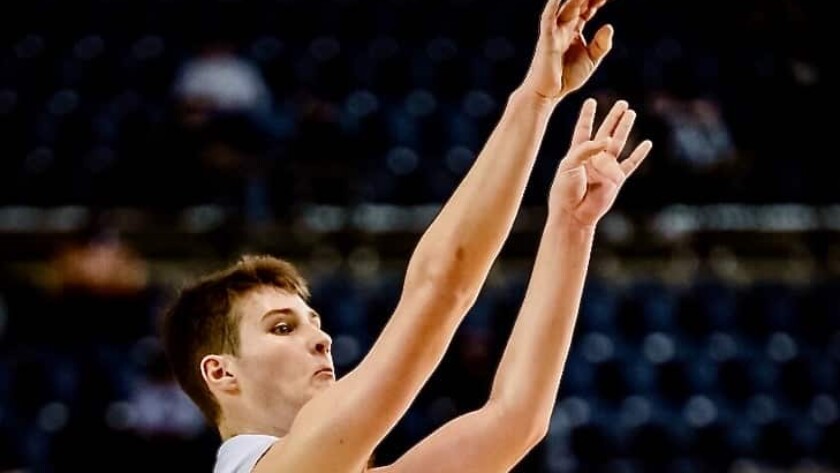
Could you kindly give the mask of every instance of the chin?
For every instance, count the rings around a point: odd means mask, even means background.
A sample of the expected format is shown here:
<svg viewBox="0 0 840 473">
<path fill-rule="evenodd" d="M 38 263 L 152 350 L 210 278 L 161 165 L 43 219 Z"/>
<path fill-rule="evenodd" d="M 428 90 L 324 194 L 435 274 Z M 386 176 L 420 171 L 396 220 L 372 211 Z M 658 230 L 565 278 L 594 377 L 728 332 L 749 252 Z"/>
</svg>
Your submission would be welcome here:
<svg viewBox="0 0 840 473">
<path fill-rule="evenodd" d="M 334 381 L 322 381 L 311 386 L 309 390 L 306 395 L 304 403 L 305 404 L 329 389 L 334 383 Z"/>
<path fill-rule="evenodd" d="M 313 386 L 315 393 L 319 393 L 327 389 L 336 383 L 334 379 L 323 379 L 316 382 Z"/>
</svg>

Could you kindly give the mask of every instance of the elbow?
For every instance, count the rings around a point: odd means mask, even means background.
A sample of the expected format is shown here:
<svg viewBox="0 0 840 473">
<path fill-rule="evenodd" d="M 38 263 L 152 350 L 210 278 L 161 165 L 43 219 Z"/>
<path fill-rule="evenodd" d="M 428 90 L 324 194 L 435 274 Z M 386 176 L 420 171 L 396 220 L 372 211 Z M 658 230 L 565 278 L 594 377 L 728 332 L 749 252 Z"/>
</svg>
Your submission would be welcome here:
<svg viewBox="0 0 840 473">
<path fill-rule="evenodd" d="M 529 435 L 526 436 L 529 451 L 535 447 L 547 437 L 550 427 L 550 417 L 544 416 L 546 418 L 541 418 L 533 422 L 528 431 Z"/>
<path fill-rule="evenodd" d="M 452 256 L 442 256 L 438 258 L 412 262 L 407 271 L 404 288 L 405 292 L 414 292 L 420 288 L 424 292 L 429 291 L 437 295 L 440 301 L 450 307 L 455 307 L 461 310 L 468 310 L 474 303 L 477 298 L 480 289 L 480 285 L 470 277 L 468 266 L 459 261 L 457 253 Z"/>
<path fill-rule="evenodd" d="M 547 437 L 549 431 L 551 418 L 550 415 L 542 415 L 532 406 L 505 406 L 497 405 L 496 408 L 501 412 L 498 416 L 501 428 L 510 434 L 510 438 L 517 439 L 519 449 L 524 453 L 526 453 L 534 448 Z"/>
<path fill-rule="evenodd" d="M 522 440 L 522 448 L 527 452 L 534 448 L 547 437 L 550 425 L 550 417 L 539 415 L 533 412 L 523 413 L 522 411 L 510 415 L 511 421 L 516 422 L 519 436 Z"/>
</svg>

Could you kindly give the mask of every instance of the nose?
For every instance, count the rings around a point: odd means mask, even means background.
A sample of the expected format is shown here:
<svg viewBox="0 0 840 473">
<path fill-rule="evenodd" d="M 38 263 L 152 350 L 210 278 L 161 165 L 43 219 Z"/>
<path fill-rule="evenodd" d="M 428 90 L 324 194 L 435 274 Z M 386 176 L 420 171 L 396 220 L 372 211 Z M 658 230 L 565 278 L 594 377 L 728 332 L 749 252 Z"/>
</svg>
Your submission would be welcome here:
<svg viewBox="0 0 840 473">
<path fill-rule="evenodd" d="M 318 330 L 317 334 L 314 339 L 314 343 L 313 347 L 315 352 L 318 354 L 329 355 L 331 352 L 332 339 L 328 334 L 321 330 Z"/>
</svg>

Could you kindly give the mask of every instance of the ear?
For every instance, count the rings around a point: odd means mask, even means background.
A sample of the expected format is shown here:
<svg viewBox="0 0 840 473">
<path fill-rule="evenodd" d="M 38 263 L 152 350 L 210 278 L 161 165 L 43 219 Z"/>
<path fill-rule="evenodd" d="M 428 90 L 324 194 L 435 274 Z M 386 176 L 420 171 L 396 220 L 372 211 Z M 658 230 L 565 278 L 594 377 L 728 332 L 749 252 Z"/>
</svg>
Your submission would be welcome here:
<svg viewBox="0 0 840 473">
<path fill-rule="evenodd" d="M 201 373 L 212 393 L 217 391 L 230 393 L 238 390 L 238 380 L 232 369 L 233 362 L 228 355 L 217 355 L 211 354 L 202 358 L 200 365 Z"/>
</svg>

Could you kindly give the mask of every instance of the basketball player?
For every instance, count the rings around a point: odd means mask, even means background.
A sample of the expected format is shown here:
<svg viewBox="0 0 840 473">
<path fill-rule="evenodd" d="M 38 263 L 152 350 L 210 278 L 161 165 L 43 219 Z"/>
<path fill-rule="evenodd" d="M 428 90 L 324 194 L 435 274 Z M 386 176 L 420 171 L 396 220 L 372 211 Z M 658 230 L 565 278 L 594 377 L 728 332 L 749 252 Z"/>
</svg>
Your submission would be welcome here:
<svg viewBox="0 0 840 473">
<path fill-rule="evenodd" d="M 584 84 L 611 48 L 612 30 L 608 25 L 599 29 L 590 43 L 583 38 L 583 27 L 606 0 L 549 0 L 541 19 L 539 39 L 530 69 L 520 87 L 512 93 L 502 117 L 475 163 L 420 240 L 410 259 L 397 308 L 368 354 L 351 372 L 336 382 L 330 353 L 331 339 L 321 328 L 320 316 L 307 304 L 308 288 L 296 269 L 286 261 L 266 256 L 250 256 L 183 289 L 164 320 L 164 342 L 175 376 L 223 438 L 215 469 L 216 473 L 273 472 L 298 473 L 488 472 L 509 470 L 544 436 L 572 332 L 596 224 L 612 204 L 622 183 L 650 151 L 650 142 L 643 142 L 624 161 L 619 159 L 636 115 L 623 100 L 616 103 L 592 137 L 596 103 L 586 100 L 577 123 L 570 150 L 560 163 L 549 199 L 549 212 L 532 279 L 488 400 L 482 408 L 451 421 L 408 452 L 394 464 L 370 469 L 371 453 L 404 414 L 442 358 L 461 320 L 472 306 L 511 228 L 550 115 L 561 99 Z"/>
</svg>

